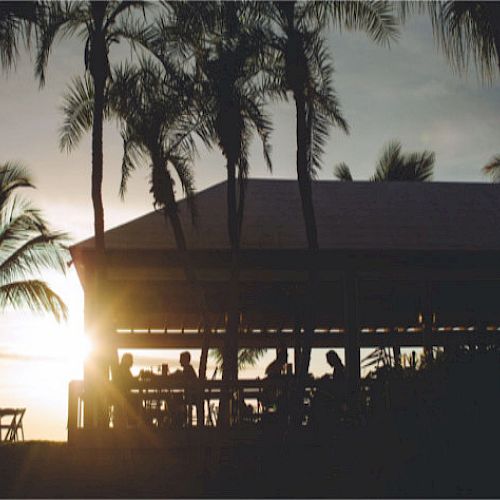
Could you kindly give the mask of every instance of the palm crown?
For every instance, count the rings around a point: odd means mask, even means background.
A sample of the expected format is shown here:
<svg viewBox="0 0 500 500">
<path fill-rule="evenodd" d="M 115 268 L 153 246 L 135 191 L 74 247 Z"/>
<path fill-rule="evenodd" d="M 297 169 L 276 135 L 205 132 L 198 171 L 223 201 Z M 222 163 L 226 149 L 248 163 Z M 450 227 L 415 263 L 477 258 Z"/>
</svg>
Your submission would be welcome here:
<svg viewBox="0 0 500 500">
<path fill-rule="evenodd" d="M 65 259 L 67 255 L 64 244 L 66 238 L 64 234 L 51 231 L 39 210 L 32 207 L 30 203 L 16 195 L 16 191 L 21 188 L 33 188 L 32 182 L 23 167 L 10 163 L 0 165 L 0 307 L 26 308 L 38 312 L 49 312 L 58 320 L 67 318 L 67 308 L 59 296 L 43 281 L 35 276 L 46 270 L 66 271 Z"/>
<path fill-rule="evenodd" d="M 403 153 L 400 141 L 390 141 L 384 148 L 377 162 L 374 175 L 369 179 L 372 181 L 427 181 L 432 178 L 435 161 L 435 153 L 427 151 L 419 152 Z M 350 169 L 346 163 L 339 163 L 334 168 L 334 174 L 337 179 L 343 181 L 352 181 L 353 179 Z"/>
</svg>

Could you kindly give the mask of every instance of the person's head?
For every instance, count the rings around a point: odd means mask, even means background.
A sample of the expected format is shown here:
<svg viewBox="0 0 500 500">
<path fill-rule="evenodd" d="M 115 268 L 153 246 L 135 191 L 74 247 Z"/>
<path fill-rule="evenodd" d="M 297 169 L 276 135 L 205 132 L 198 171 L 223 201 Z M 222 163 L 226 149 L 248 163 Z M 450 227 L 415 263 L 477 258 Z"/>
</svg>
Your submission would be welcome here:
<svg viewBox="0 0 500 500">
<path fill-rule="evenodd" d="M 328 364 L 332 367 L 337 369 L 338 368 L 342 369 L 343 365 L 341 360 L 337 353 L 333 350 L 331 350 L 327 352 L 326 357 Z"/>
<path fill-rule="evenodd" d="M 190 365 L 191 357 L 190 353 L 187 351 L 185 351 L 180 354 L 180 363 L 182 367 L 186 367 Z"/>
<path fill-rule="evenodd" d="M 126 368 L 129 369 L 132 367 L 133 363 L 133 358 L 132 354 L 128 353 L 125 353 L 122 357 L 121 361 L 121 365 Z"/>
</svg>

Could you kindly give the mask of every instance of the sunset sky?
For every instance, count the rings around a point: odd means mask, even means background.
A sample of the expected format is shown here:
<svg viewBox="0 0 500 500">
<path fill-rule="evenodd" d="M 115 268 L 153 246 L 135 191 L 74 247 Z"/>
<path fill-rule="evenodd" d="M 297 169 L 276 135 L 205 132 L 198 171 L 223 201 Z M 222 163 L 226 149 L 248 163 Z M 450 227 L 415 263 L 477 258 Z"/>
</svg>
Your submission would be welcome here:
<svg viewBox="0 0 500 500">
<path fill-rule="evenodd" d="M 376 46 L 361 33 L 331 33 L 330 40 L 335 69 L 334 83 L 346 118 L 352 128 L 349 137 L 334 130 L 326 150 L 320 179 L 332 179 L 334 164 L 345 160 L 356 179 L 367 179 L 371 174 L 382 145 L 392 139 L 400 139 L 405 150 L 429 149 L 437 154 L 435 181 L 487 182 L 480 169 L 494 154 L 500 153 L 500 81 L 488 87 L 480 84 L 472 72 L 467 78 L 453 74 L 446 60 L 434 45 L 430 22 L 425 17 L 415 17 L 402 30 L 400 40 L 389 48 Z M 79 39 L 57 43 L 50 59 L 45 88 L 40 91 L 33 75 L 33 66 L 28 54 L 22 52 L 16 69 L 0 76 L 0 161 L 17 160 L 29 167 L 38 188 L 36 192 L 26 192 L 44 211 L 54 227 L 69 232 L 74 243 L 93 234 L 93 216 L 90 198 L 90 137 L 86 137 L 75 151 L 70 154 L 58 150 L 58 130 L 62 121 L 60 107 L 65 89 L 72 77 L 83 73 L 83 44 Z M 75 271 L 71 269 L 67 278 L 49 276 L 51 282 L 69 304 L 71 312 L 69 324 L 58 326 L 52 320 L 23 313 L 6 313 L 0 316 L 0 407 L 26 407 L 25 432 L 28 439 L 66 439 L 67 384 L 69 379 L 81 376 L 81 352 L 84 347 L 82 317 L 82 293 Z M 106 229 L 152 210 L 146 168 L 136 171 L 124 203 L 118 197 L 122 144 L 114 124 L 107 124 L 104 139 L 104 197 Z M 295 178 L 294 108 L 291 103 L 281 103 L 268 107 L 275 128 L 272 137 L 274 178 Z M 199 191 L 225 178 L 224 160 L 217 151 L 200 150 L 195 171 L 196 186 Z M 260 146 L 255 142 L 250 164 L 252 177 L 269 176 L 260 153 Z M 319 375 L 327 369 L 321 353 L 316 353 L 311 369 Z M 130 54 L 125 46 L 112 51 L 111 62 L 119 62 Z M 137 362 L 151 365 L 151 360 L 145 357 Z M 264 369 L 260 366 L 255 373 L 262 375 Z"/>
</svg>

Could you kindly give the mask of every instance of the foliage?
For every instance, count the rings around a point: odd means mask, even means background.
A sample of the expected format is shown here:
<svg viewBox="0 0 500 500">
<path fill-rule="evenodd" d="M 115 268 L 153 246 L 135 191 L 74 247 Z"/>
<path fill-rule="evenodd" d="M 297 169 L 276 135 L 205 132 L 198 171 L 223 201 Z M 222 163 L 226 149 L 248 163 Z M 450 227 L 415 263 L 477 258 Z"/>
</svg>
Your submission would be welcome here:
<svg viewBox="0 0 500 500">
<path fill-rule="evenodd" d="M 262 348 L 246 348 L 238 350 L 238 369 L 240 370 L 244 369 L 248 367 L 255 366 L 260 359 L 264 356 L 268 349 Z M 215 361 L 218 367 L 222 369 L 223 365 L 223 354 L 221 350 L 217 349 L 212 349 L 210 353 L 212 357 Z"/>
<path fill-rule="evenodd" d="M 500 180 L 500 155 L 495 155 L 483 168 L 483 173 L 484 173 L 490 176 L 494 182 L 499 182 Z"/>
<path fill-rule="evenodd" d="M 431 180 L 433 173 L 435 161 L 435 154 L 429 151 L 406 153 L 402 153 L 402 147 L 400 141 L 390 141 L 384 148 L 377 162 L 374 175 L 370 179 L 370 181 L 412 181 L 421 182 Z M 340 163 L 334 167 L 334 174 L 337 179 L 343 181 L 352 181 L 353 178 L 350 170 L 346 163 Z"/>
<path fill-rule="evenodd" d="M 32 1 L 17 2 L 15 1 L 5 1 L 0 3 L 0 64 L 4 69 L 8 69 L 15 64 L 19 48 L 19 42 L 22 41 L 27 46 L 29 46 L 31 33 L 33 26 L 37 23 L 39 5 L 38 2 Z"/>
<path fill-rule="evenodd" d="M 26 308 L 38 312 L 50 312 L 57 320 L 66 319 L 68 310 L 61 298 L 43 281 L 35 277 L 45 270 L 53 270 L 65 272 L 67 254 L 64 245 L 66 234 L 51 231 L 42 214 L 27 201 L 16 195 L 18 188 L 34 188 L 32 181 L 24 168 L 13 163 L 7 163 L 0 166 L 0 308 L 3 309 L 8 306 L 15 308 Z"/>
<path fill-rule="evenodd" d="M 500 63 L 500 6 L 499 2 L 481 1 L 463 1 L 448 0 L 440 2 L 401 2 L 400 8 L 403 22 L 413 12 L 426 13 L 430 16 L 436 41 L 448 59 L 453 69 L 460 73 L 468 72 L 472 62 L 476 70 L 477 74 L 483 81 L 490 82 L 499 75 Z"/>
</svg>

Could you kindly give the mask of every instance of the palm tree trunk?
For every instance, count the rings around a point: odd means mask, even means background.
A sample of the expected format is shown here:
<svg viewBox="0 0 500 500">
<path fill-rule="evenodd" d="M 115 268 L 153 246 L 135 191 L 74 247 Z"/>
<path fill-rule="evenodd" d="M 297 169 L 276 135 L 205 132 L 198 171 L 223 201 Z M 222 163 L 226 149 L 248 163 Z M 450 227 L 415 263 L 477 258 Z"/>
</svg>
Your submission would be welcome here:
<svg viewBox="0 0 500 500">
<path fill-rule="evenodd" d="M 185 275 L 191 288 L 195 293 L 195 298 L 198 306 L 202 314 L 203 336 L 203 344 L 199 368 L 199 378 L 200 382 L 206 380 L 206 369 L 208 353 L 208 323 L 207 307 L 204 292 L 194 270 L 194 268 L 188 253 L 184 234 L 176 206 L 173 189 L 168 193 L 171 199 L 171 203 L 165 209 L 167 217 L 171 224 Z M 202 393 L 197 401 L 197 422 L 198 426 L 204 426 L 204 401 Z"/>
<path fill-rule="evenodd" d="M 178 252 L 186 279 L 195 296 L 195 300 L 202 315 L 203 335 L 203 345 L 200 359 L 199 374 L 199 380 L 203 382 L 206 378 L 206 369 L 208 354 L 208 336 L 209 328 L 208 309 L 204 291 L 197 277 L 194 266 L 188 251 L 185 236 L 179 216 L 173 188 L 173 181 L 168 172 L 164 167 L 164 162 L 157 157 L 153 160 L 155 163 L 155 170 L 163 172 L 167 177 L 169 181 L 165 183 L 166 193 L 165 191 L 166 201 L 164 212 L 166 222 L 171 224 Z M 197 404 L 197 419 L 198 425 L 204 425 L 204 401 L 202 397 Z"/>
<path fill-rule="evenodd" d="M 102 30 L 106 9 L 106 3 L 92 2 L 91 7 L 94 28 L 90 38 L 88 67 L 92 77 L 94 88 L 93 118 L 92 129 L 92 157 L 91 194 L 94 213 L 95 261 L 95 271 L 93 297 L 93 304 L 91 304 L 91 318 L 96 327 L 96 340 L 99 344 L 96 353 L 93 365 L 94 372 L 90 399 L 96 403 L 98 427 L 107 427 L 108 423 L 106 391 L 102 389 L 109 380 L 109 368 L 117 363 L 117 351 L 110 346 L 109 329 L 109 320 L 105 317 L 103 304 L 104 296 L 105 270 L 104 211 L 102 196 L 103 164 L 103 125 L 105 101 L 105 89 L 108 69 L 107 64 L 107 51 L 105 35 Z"/>
<path fill-rule="evenodd" d="M 306 376 L 309 368 L 312 336 L 314 328 L 314 299 L 317 283 L 316 263 L 319 247 L 318 242 L 316 221 L 313 203 L 312 190 L 312 184 L 308 162 L 308 155 L 310 131 L 308 131 L 305 100 L 303 95 L 296 93 L 295 97 L 297 120 L 296 138 L 297 142 L 297 173 L 308 246 L 308 275 L 307 292 L 305 298 L 305 317 L 304 321 L 305 343 L 302 351 L 300 371 L 302 378 Z"/>
<path fill-rule="evenodd" d="M 227 218 L 229 239 L 231 248 L 231 260 L 230 277 L 228 289 L 227 310 L 223 359 L 223 373 L 222 377 L 224 381 L 228 386 L 222 395 L 219 413 L 219 423 L 221 427 L 230 424 L 230 389 L 232 384 L 237 380 L 238 374 L 238 355 L 237 338 L 239 327 L 239 235 L 238 212 L 236 193 L 236 159 L 228 159 L 227 164 L 228 179 L 227 182 L 227 206 L 228 214 Z"/>
<path fill-rule="evenodd" d="M 95 94 L 93 106 L 92 149 L 91 195 L 94 215 L 95 259 L 95 269 L 93 279 L 92 299 L 90 303 L 90 318 L 93 325 L 94 335 L 94 342 L 97 346 L 96 353 L 91 361 L 91 367 L 87 372 L 89 385 L 87 406 L 89 406 L 89 412 L 96 416 L 98 427 L 107 427 L 106 396 L 99 389 L 109 378 L 109 368 L 113 363 L 113 354 L 110 350 L 107 336 L 107 320 L 103 312 L 104 308 L 102 303 L 103 297 L 105 265 L 104 218 L 104 212 L 102 196 L 103 162 L 103 127 L 105 80 L 104 74 L 93 74 Z M 94 404 L 96 409 L 91 409 Z"/>
</svg>

